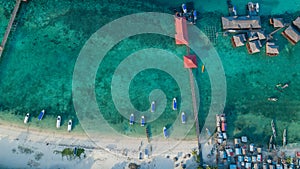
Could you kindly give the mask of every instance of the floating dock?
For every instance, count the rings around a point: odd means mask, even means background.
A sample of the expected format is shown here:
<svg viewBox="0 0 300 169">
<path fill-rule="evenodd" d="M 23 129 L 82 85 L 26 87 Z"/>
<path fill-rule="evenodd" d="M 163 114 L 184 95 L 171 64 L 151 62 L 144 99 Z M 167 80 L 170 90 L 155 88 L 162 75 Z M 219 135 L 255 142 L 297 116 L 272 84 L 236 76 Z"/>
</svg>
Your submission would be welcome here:
<svg viewBox="0 0 300 169">
<path fill-rule="evenodd" d="M 3 38 L 0 46 L 0 60 L 2 56 L 2 54 L 3 52 L 8 38 L 12 28 L 14 22 L 20 6 L 22 1 L 27 2 L 27 0 L 16 0 L 15 6 L 13 12 L 12 12 L 10 20 L 7 27 Z"/>
</svg>

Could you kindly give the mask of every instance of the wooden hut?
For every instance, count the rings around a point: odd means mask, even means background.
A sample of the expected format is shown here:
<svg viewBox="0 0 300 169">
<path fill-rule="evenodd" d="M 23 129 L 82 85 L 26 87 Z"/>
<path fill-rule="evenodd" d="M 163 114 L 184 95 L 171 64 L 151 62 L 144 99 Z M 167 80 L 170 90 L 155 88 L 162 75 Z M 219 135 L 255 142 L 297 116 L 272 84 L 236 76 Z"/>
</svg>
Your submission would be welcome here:
<svg viewBox="0 0 300 169">
<path fill-rule="evenodd" d="M 289 26 L 286 30 L 282 32 L 282 35 L 286 38 L 294 45 L 300 40 L 300 17 L 299 17 L 291 23 L 293 24 Z"/>
<path fill-rule="evenodd" d="M 232 44 L 234 47 L 238 47 L 243 46 L 245 45 L 246 39 L 245 34 L 237 34 L 239 35 L 234 35 L 231 39 Z"/>
<path fill-rule="evenodd" d="M 261 25 L 260 16 L 238 16 L 240 17 L 234 16 L 231 16 L 227 17 L 223 17 L 221 18 L 222 22 L 222 26 L 224 30 L 239 30 L 256 29 L 261 29 Z"/>
<path fill-rule="evenodd" d="M 270 20 L 270 24 L 273 25 L 274 28 L 280 28 L 284 27 L 284 23 L 283 18 L 271 18 Z"/>
<path fill-rule="evenodd" d="M 260 52 L 260 47 L 261 49 L 262 45 L 260 41 L 261 40 L 254 40 L 256 41 L 252 41 L 248 42 L 246 46 L 249 53 L 250 54 L 252 54 Z"/>
<path fill-rule="evenodd" d="M 268 42 L 266 44 L 266 54 L 269 56 L 276 56 L 279 54 L 278 45 L 277 47 L 274 43 Z"/>
</svg>

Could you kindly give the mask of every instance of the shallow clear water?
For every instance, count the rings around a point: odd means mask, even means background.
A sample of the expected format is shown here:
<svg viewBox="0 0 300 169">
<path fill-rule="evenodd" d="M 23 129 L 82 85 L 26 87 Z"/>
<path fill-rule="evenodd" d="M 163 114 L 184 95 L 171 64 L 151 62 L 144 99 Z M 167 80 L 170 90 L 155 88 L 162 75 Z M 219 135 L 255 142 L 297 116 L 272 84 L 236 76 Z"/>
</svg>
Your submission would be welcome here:
<svg viewBox="0 0 300 169">
<path fill-rule="evenodd" d="M 0 63 L 0 106 L 2 112 L 0 118 L 22 124 L 24 115 L 29 112 L 32 116 L 31 126 L 35 127 L 55 129 L 55 117 L 60 114 L 64 120 L 62 127 L 66 127 L 67 119 L 73 119 L 75 123 L 75 131 L 81 131 L 73 106 L 72 97 L 72 76 L 75 63 L 81 49 L 90 36 L 102 26 L 111 21 L 125 15 L 145 11 L 155 11 L 172 13 L 173 8 L 180 7 L 181 2 L 159 1 L 125 1 L 89 1 L 83 4 L 79 1 L 32 1 L 27 4 L 23 4 L 18 19 L 18 27 L 12 34 Z M 251 141 L 257 139 L 266 144 L 272 132 L 270 122 L 274 119 L 280 137 L 284 128 L 288 128 L 288 142 L 300 142 L 298 131 L 300 118 L 300 75 L 299 44 L 293 46 L 281 36 L 279 31 L 274 37 L 280 46 L 280 55 L 276 57 L 267 57 L 264 53 L 264 48 L 259 54 L 249 55 L 245 47 L 233 49 L 230 40 L 230 36 L 224 36 L 220 33 L 214 45 L 222 61 L 226 76 L 227 88 L 227 96 L 225 112 L 228 116 L 228 121 L 229 136 L 247 135 Z M 176 46 L 173 39 L 156 35 L 146 35 L 135 36 L 124 40 L 114 47 L 107 55 L 99 67 L 96 80 L 96 89 L 97 101 L 105 119 L 119 132 L 130 136 L 137 135 L 144 137 L 145 130 L 139 126 L 129 127 L 128 120 L 118 113 L 111 96 L 111 82 L 114 71 L 124 58 L 136 51 L 150 47 L 164 49 L 174 53 L 181 58 L 185 53 L 185 47 Z M 158 88 L 164 91 L 168 100 L 167 105 L 171 105 L 171 98 L 180 94 L 173 78 L 162 72 L 151 69 L 138 74 L 130 85 L 129 92 L 132 103 L 137 110 L 144 111 L 149 109 L 150 103 L 148 98 L 151 91 Z M 220 17 L 227 14 L 226 1 L 211 0 L 203 2 L 194 1 L 195 8 L 200 12 L 200 19 L 196 25 L 206 33 L 209 28 L 216 28 L 217 32 L 221 32 Z M 268 33 L 273 30 L 268 24 L 269 15 L 281 15 L 288 21 L 294 20 L 299 13 L 300 2 L 290 0 L 290 4 L 286 1 L 260 0 L 263 25 Z M 200 87 L 201 103 L 199 119 L 203 119 L 207 113 L 211 99 L 210 92 L 210 82 L 207 73 L 201 73 L 201 67 L 194 72 L 197 78 L 197 82 Z M 162 126 L 172 123 L 178 114 L 167 108 L 156 122 L 150 123 L 154 135 L 161 133 Z M 4 33 L 14 2 L 1 2 L 0 3 L 0 34 Z M 237 6 L 238 13 L 246 13 L 244 2 L 234 0 L 233 4 Z M 290 87 L 281 92 L 275 89 L 276 84 L 290 82 Z M 42 122 L 37 122 L 36 118 L 42 109 L 46 109 L 46 114 Z M 279 98 L 278 102 L 268 102 L 267 97 L 275 96 Z M 202 120 L 199 125 L 204 125 Z M 190 135 L 194 134 L 193 128 Z"/>
</svg>

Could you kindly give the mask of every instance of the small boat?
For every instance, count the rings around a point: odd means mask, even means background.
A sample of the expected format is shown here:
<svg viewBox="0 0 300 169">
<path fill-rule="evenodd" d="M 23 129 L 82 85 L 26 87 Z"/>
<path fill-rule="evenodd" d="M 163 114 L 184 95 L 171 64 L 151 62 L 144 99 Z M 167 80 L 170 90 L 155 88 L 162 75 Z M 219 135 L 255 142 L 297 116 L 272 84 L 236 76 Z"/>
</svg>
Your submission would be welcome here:
<svg viewBox="0 0 300 169">
<path fill-rule="evenodd" d="M 286 146 L 286 129 L 284 129 L 283 134 L 283 146 Z"/>
<path fill-rule="evenodd" d="M 30 114 L 28 113 L 27 113 L 24 119 L 24 124 L 28 123 L 29 118 Z"/>
<path fill-rule="evenodd" d="M 134 114 L 131 114 L 130 117 L 130 125 L 133 125 L 134 121 Z"/>
<path fill-rule="evenodd" d="M 68 122 L 68 126 L 67 129 L 69 133 L 72 129 L 72 122 L 71 118 Z"/>
<path fill-rule="evenodd" d="M 193 14 L 194 24 L 196 24 L 197 16 L 197 11 L 195 10 L 194 9 Z"/>
<path fill-rule="evenodd" d="M 172 106 L 173 110 L 177 110 L 177 99 L 175 98 L 173 98 L 173 100 L 172 104 L 173 102 Z"/>
<path fill-rule="evenodd" d="M 181 115 L 181 120 L 182 124 L 185 124 L 186 123 L 186 119 L 185 112 L 182 112 Z"/>
<path fill-rule="evenodd" d="M 256 3 L 255 8 L 257 13 L 259 13 L 259 3 Z"/>
<path fill-rule="evenodd" d="M 163 133 L 165 138 L 167 138 L 168 137 L 167 128 L 165 127 L 163 127 Z"/>
<path fill-rule="evenodd" d="M 56 125 L 57 128 L 60 128 L 61 122 L 61 116 L 57 116 L 57 120 Z"/>
<path fill-rule="evenodd" d="M 271 124 L 272 130 L 274 138 L 276 139 L 276 131 L 274 121 L 272 119 Z"/>
<path fill-rule="evenodd" d="M 43 116 L 44 116 L 45 110 L 42 110 L 39 115 L 38 118 L 38 120 L 42 120 Z"/>
<path fill-rule="evenodd" d="M 211 133 L 207 127 L 206 129 L 207 134 L 210 138 L 211 134 Z"/>
<path fill-rule="evenodd" d="M 77 156 L 77 147 L 74 147 L 73 151 L 73 155 L 76 156 Z"/>
<path fill-rule="evenodd" d="M 151 112 L 155 112 L 156 106 L 155 101 L 152 101 L 151 106 Z"/>
<path fill-rule="evenodd" d="M 187 9 L 186 4 L 182 4 L 182 7 L 183 13 L 187 13 Z"/>
<path fill-rule="evenodd" d="M 143 116 L 141 116 L 141 126 L 145 126 L 145 117 Z"/>
<path fill-rule="evenodd" d="M 269 143 L 269 150 L 273 148 L 272 147 L 273 135 L 271 135 Z"/>
<path fill-rule="evenodd" d="M 235 16 L 237 15 L 236 7 L 234 5 L 232 11 Z"/>
<path fill-rule="evenodd" d="M 274 102 L 278 101 L 278 98 L 274 97 L 270 97 L 269 99 L 268 97 L 268 101 L 270 101 Z"/>
</svg>

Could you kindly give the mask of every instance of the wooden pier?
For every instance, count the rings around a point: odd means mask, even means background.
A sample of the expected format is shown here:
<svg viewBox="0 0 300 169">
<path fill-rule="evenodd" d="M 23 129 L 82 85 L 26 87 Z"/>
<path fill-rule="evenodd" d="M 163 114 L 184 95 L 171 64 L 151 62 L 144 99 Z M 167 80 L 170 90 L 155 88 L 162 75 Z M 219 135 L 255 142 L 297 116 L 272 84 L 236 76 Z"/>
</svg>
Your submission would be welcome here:
<svg viewBox="0 0 300 169">
<path fill-rule="evenodd" d="M 3 38 L 0 46 L 0 60 L 2 56 L 2 54 L 3 52 L 8 38 L 10 33 L 15 19 L 17 14 L 22 1 L 26 2 L 26 0 L 16 0 L 16 1 L 13 12 L 12 12 L 10 20 L 7 27 Z"/>
</svg>

